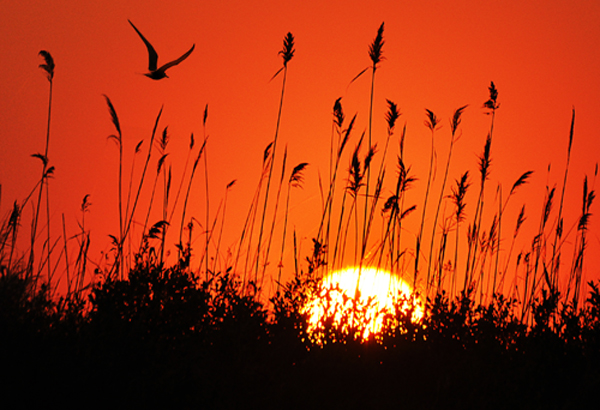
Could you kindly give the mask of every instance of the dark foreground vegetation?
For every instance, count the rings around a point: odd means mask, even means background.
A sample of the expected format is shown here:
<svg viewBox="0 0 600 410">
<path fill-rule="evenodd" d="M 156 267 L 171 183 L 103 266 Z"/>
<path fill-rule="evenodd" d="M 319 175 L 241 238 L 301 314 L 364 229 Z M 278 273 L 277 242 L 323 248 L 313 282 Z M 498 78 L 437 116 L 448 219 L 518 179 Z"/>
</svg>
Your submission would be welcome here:
<svg viewBox="0 0 600 410">
<path fill-rule="evenodd" d="M 260 180 L 230 266 L 217 266 L 225 211 L 210 218 L 208 192 L 205 217 L 192 218 L 185 214 L 196 169 L 203 156 L 206 191 L 208 186 L 206 135 L 200 147 L 190 140 L 191 167 L 186 160 L 177 192 L 172 195 L 167 126 L 159 133 L 160 110 L 145 149 L 139 141 L 134 154 L 148 150 L 139 180 L 124 178 L 124 146 L 117 110 L 106 96 L 119 154 L 118 194 L 119 232 L 110 236 L 112 249 L 99 265 L 89 257 L 90 235 L 84 220 L 90 204 L 87 194 L 83 199 L 78 234 L 67 236 L 64 219 L 59 240 L 50 235 L 49 183 L 54 171 L 48 159 L 54 61 L 48 52 L 41 52 L 50 85 L 46 142 L 43 152 L 32 155 L 42 162 L 41 178 L 26 199 L 15 204 L 0 223 L 0 405 L 31 408 L 35 406 L 135 408 L 268 408 L 544 409 L 587 408 L 597 406 L 600 387 L 600 282 L 584 282 L 584 260 L 597 168 L 591 183 L 584 179 L 582 211 L 568 222 L 573 228 L 567 230 L 562 212 L 573 137 L 573 110 L 562 190 L 547 186 L 538 228 L 528 245 L 514 245 L 526 218 L 523 204 L 513 231 L 508 230 L 505 210 L 512 195 L 529 181 L 532 171 L 525 171 L 505 196 L 488 197 L 494 118 L 499 107 L 497 87 L 491 83 L 484 111 L 492 120 L 478 164 L 475 198 L 467 195 L 471 182 L 468 170 L 447 186 L 453 144 L 458 138 L 463 106 L 455 111 L 442 184 L 435 182 L 434 136 L 441 120 L 428 109 L 425 124 L 432 136 L 431 158 L 423 202 L 405 195 L 416 181 L 403 150 L 406 126 L 399 137 L 395 177 L 385 179 L 385 159 L 399 113 L 397 105 L 388 99 L 387 136 L 374 136 L 385 147 L 379 152 L 371 130 L 373 86 L 384 43 L 382 25 L 368 51 L 372 64 L 355 77 L 371 72 L 369 127 L 356 142 L 352 135 L 356 116 L 347 122 L 339 98 L 334 104 L 329 181 L 325 181 L 322 219 L 306 264 L 299 264 L 295 231 L 287 231 L 290 189 L 300 186 L 306 162 L 289 169 L 277 148 L 279 116 L 274 140 L 265 149 Z M 412 323 L 412 311 L 387 312 L 383 332 L 361 341 L 365 305 L 358 303 L 337 323 L 330 317 L 321 318 L 319 336 L 309 335 L 305 306 L 326 272 L 349 262 L 362 266 L 376 266 L 394 273 L 405 272 L 426 303 L 422 322 Z M 284 267 L 288 283 L 281 281 L 284 264 L 276 263 L 274 235 L 280 198 L 285 198 L 280 256 L 293 239 L 293 262 Z M 174 213 L 181 214 L 175 265 L 167 262 L 167 233 Z M 288 64 L 294 54 L 294 37 L 286 35 L 283 48 L 282 87 L 279 117 L 283 103 Z M 26 250 L 19 251 L 17 238 L 25 209 L 33 210 Z M 192 229 L 201 226 L 206 240 L 191 253 Z M 147 172 L 153 151 L 159 151 L 154 182 Z M 151 209 L 163 181 L 162 210 Z M 262 291 L 269 280 L 278 286 L 272 295 Z M 573 244 L 571 263 L 565 262 L 566 243 Z M 142 206 L 141 192 L 150 192 L 150 203 Z M 404 223 L 414 216 L 412 237 Z M 278 274 L 265 274 L 267 266 L 278 266 Z M 141 240 L 130 228 L 142 224 Z M 192 257 L 200 259 L 199 267 L 190 268 Z M 341 175 L 344 163 L 349 164 L 345 180 Z"/>
<path fill-rule="evenodd" d="M 512 302 L 499 296 L 487 306 L 476 306 L 468 294 L 450 301 L 442 292 L 426 305 L 428 313 L 420 324 L 410 323 L 410 311 L 391 314 L 382 334 L 363 343 L 332 325 L 320 343 L 312 343 L 306 333 L 306 320 L 301 308 L 311 286 L 310 274 L 297 278 L 265 306 L 228 274 L 220 274 L 201 282 L 182 264 L 166 268 L 147 255 L 140 255 L 127 280 L 110 280 L 92 290 L 88 305 L 76 298 L 51 301 L 45 287 L 32 291 L 30 283 L 10 274 L 0 276 L 0 345 L 3 403 L 15 400 L 26 407 L 33 405 L 61 404 L 71 407 L 90 404 L 141 407 L 201 408 L 583 408 L 596 401 L 600 381 L 600 291 L 592 282 L 586 304 L 576 311 L 569 305 L 558 305 L 558 295 L 545 294 L 533 304 L 534 324 L 528 329 L 514 313 Z"/>
</svg>

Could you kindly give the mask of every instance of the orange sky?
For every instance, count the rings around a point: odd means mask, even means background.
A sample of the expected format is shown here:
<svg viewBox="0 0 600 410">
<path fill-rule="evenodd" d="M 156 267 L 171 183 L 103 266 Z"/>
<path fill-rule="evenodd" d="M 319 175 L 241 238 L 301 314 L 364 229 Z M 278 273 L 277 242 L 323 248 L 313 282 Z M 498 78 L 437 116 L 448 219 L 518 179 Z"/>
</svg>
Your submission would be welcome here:
<svg viewBox="0 0 600 410">
<path fill-rule="evenodd" d="M 0 140 L 0 212 L 4 217 L 15 200 L 23 200 L 39 178 L 40 164 L 29 155 L 44 150 L 48 89 L 37 52 L 43 49 L 53 54 L 56 66 L 49 159 L 57 170 L 50 186 L 53 229 L 58 236 L 62 212 L 66 218 L 68 231 L 75 232 L 82 198 L 88 193 L 93 206 L 85 221 L 92 230 L 92 260 L 108 247 L 107 234 L 118 232 L 116 195 L 118 149 L 107 137 L 114 132 L 103 95 L 109 96 L 117 110 L 123 131 L 128 172 L 135 143 L 148 136 L 161 105 L 165 106 L 159 129 L 167 125 L 171 136 L 170 157 L 175 182 L 179 182 L 190 133 L 201 139 L 203 106 L 209 104 L 208 153 L 212 209 L 216 209 L 228 182 L 238 180 L 229 197 L 226 231 L 229 244 L 237 239 L 258 180 L 264 147 L 273 139 L 282 79 L 268 80 L 281 66 L 280 50 L 285 33 L 292 32 L 296 39 L 296 53 L 290 65 L 280 133 L 279 158 L 287 144 L 289 166 L 308 161 L 304 190 L 293 191 L 290 226 L 297 229 L 305 251 L 316 231 L 314 210 L 319 209 L 318 176 L 327 177 L 332 104 L 340 96 L 347 116 L 358 113 L 355 139 L 367 127 L 370 76 L 363 76 L 349 86 L 351 80 L 371 63 L 366 52 L 381 22 L 385 21 L 384 60 L 377 72 L 374 109 L 374 136 L 385 136 L 385 99 L 394 100 L 402 113 L 399 125 L 407 124 L 406 159 L 419 179 L 408 201 L 421 206 L 428 164 L 430 131 L 423 125 L 425 107 L 441 116 L 443 127 L 438 134 L 438 168 L 442 170 L 449 136 L 449 119 L 455 109 L 468 103 L 451 173 L 452 180 L 470 168 L 476 185 L 475 166 L 489 128 L 489 117 L 483 115 L 482 104 L 487 98 L 490 80 L 498 86 L 500 106 L 496 118 L 490 191 L 502 184 L 506 192 L 522 172 L 535 170 L 531 183 L 514 198 L 510 212 L 516 215 L 522 203 L 527 203 L 530 230 L 538 226 L 546 182 L 561 189 L 572 106 L 576 109 L 575 133 L 565 215 L 565 227 L 574 224 L 580 208 L 583 176 L 592 178 L 598 155 L 600 72 L 600 4 L 592 1 L 452 1 L 401 2 L 397 1 L 272 1 L 176 2 L 142 1 L 30 2 L 4 1 L 0 25 L 0 85 L 0 122 L 3 131 Z M 159 52 L 159 64 L 182 55 L 195 42 L 195 51 L 185 62 L 169 71 L 170 78 L 156 82 L 138 74 L 146 71 L 147 51 L 126 20 L 131 19 Z M 600 251 L 599 225 L 594 214 L 589 235 L 588 262 Z M 204 219 L 203 175 L 195 186 L 194 207 L 188 213 Z M 586 277 L 600 277 L 588 263 Z M 390 166 L 397 151 L 390 152 Z"/>
</svg>

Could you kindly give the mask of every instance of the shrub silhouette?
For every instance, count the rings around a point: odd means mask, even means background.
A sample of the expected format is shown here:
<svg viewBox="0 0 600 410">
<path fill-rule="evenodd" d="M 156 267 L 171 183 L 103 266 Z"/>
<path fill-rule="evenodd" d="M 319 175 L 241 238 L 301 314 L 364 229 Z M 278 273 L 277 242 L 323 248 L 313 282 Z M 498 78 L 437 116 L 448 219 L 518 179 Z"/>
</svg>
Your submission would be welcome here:
<svg viewBox="0 0 600 410">
<path fill-rule="evenodd" d="M 99 326 L 102 332 L 123 334 L 122 332 L 136 338 L 154 340 L 162 339 L 169 340 L 177 340 L 189 335 L 202 332 L 209 323 L 209 293 L 206 286 L 198 286 L 197 280 L 188 272 L 179 265 L 166 268 L 151 259 L 140 260 L 129 273 L 128 278 L 123 280 L 111 278 L 92 290 L 90 319 L 95 326 Z"/>
</svg>

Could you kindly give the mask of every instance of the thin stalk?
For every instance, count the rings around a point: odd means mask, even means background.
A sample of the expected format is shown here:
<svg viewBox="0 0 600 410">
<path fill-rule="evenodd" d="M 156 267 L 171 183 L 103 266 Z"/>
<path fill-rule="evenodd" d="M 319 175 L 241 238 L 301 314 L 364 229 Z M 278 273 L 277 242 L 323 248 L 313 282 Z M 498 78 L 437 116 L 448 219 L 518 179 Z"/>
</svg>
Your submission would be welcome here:
<svg viewBox="0 0 600 410">
<path fill-rule="evenodd" d="M 575 110 L 573 107 L 572 113 L 567 154 L 566 164 L 558 212 L 557 226 L 552 247 L 551 270 L 551 281 L 553 290 L 558 290 L 558 277 L 560 254 L 560 249 L 557 247 L 558 243 L 562 236 L 563 232 L 563 223 L 562 214 L 568 174 L 570 163 L 571 151 L 574 133 Z"/>
<path fill-rule="evenodd" d="M 65 268 L 67 283 L 67 294 L 70 295 L 71 293 L 71 279 L 69 269 L 69 260 L 68 255 L 67 244 L 66 227 L 64 213 L 62 213 L 62 220 L 63 242 L 65 261 Z"/>
<path fill-rule="evenodd" d="M 237 265 L 239 261 L 241 251 L 243 247 L 245 238 L 248 237 L 248 242 L 247 247 L 246 258 L 244 266 L 244 275 L 241 283 L 246 284 L 246 276 L 248 272 L 248 262 L 250 257 L 252 240 L 256 217 L 258 205 L 263 183 L 266 177 L 266 173 L 269 166 L 269 162 L 271 158 L 270 151 L 272 147 L 272 143 L 268 144 L 263 153 L 263 160 L 261 172 L 258 184 L 252 201 L 241 233 L 240 240 L 233 270 L 237 272 Z"/>
<path fill-rule="evenodd" d="M 275 291 L 279 292 L 280 287 L 282 270 L 283 266 L 283 258 L 285 250 L 288 217 L 289 211 L 290 194 L 291 188 L 296 187 L 302 188 L 303 176 L 302 174 L 305 168 L 309 164 L 305 163 L 301 163 L 295 167 L 292 172 L 288 181 L 287 188 L 286 202 L 284 216 L 284 224 L 283 228 L 281 249 L 280 256 L 280 261 L 278 265 L 278 269 L 277 290 Z"/>
<path fill-rule="evenodd" d="M 415 268 L 413 288 L 416 288 L 416 284 L 419 271 L 419 263 L 421 252 L 420 248 L 422 244 L 426 213 L 430 190 L 433 177 L 433 172 L 435 155 L 435 147 L 434 140 L 436 130 L 440 120 L 431 110 L 426 109 L 427 118 L 424 124 L 431 130 L 431 143 L 429 167 L 426 189 L 424 199 L 419 232 L 416 243 L 415 258 Z M 428 273 L 425 286 L 427 291 L 429 289 L 430 283 L 429 271 Z"/>
<path fill-rule="evenodd" d="M 371 74 L 371 84 L 369 108 L 368 143 L 369 152 L 374 152 L 374 147 L 372 141 L 372 126 L 375 76 L 379 63 L 384 59 L 382 49 L 385 42 L 383 39 L 384 23 L 382 23 L 379 28 L 376 36 L 369 48 L 369 55 L 372 61 Z M 365 161 L 365 170 L 366 174 L 365 195 L 364 214 L 362 236 L 360 266 L 362 266 L 365 251 L 367 246 L 368 234 L 369 229 L 368 227 L 369 201 L 371 165 Z M 357 278 L 357 291 L 361 273 L 360 268 Z"/>
<path fill-rule="evenodd" d="M 208 229 L 210 217 L 210 201 L 209 188 L 208 165 L 207 159 L 208 151 L 205 151 L 204 158 L 204 166 L 205 186 L 206 208 L 206 213 L 205 217 L 206 225 L 207 229 Z M 208 280 L 209 264 L 209 236 L 207 231 L 205 246 L 206 266 L 206 276 Z M 206 132 L 206 122 L 208 114 L 208 105 L 206 103 L 203 118 L 203 138 L 205 141 L 207 137 Z M 216 260 L 218 255 L 216 255 L 214 260 Z"/>
<path fill-rule="evenodd" d="M 147 156 L 139 183 L 137 191 L 131 211 L 131 214 L 127 216 L 127 220 L 125 222 L 125 228 L 123 234 L 123 240 L 118 240 L 118 249 L 122 250 L 124 238 L 126 238 L 132 223 L 135 213 L 148 166 L 150 161 L 153 145 L 157 127 L 162 113 L 163 108 L 162 106 L 156 118 L 154 127 L 152 132 Z M 118 126 L 118 118 L 109 99 L 105 96 L 109 106 L 113 122 L 119 131 L 120 133 L 120 129 Z M 120 260 L 122 252 L 118 252 L 113 265 L 108 274 L 109 278 L 114 273 L 114 269 L 119 267 Z M 118 138 L 113 135 L 108 138 Z"/>
<path fill-rule="evenodd" d="M 481 225 L 484 203 L 485 183 L 489 176 L 489 170 L 491 162 L 491 148 L 496 110 L 499 108 L 499 103 L 497 102 L 498 92 L 492 81 L 489 87 L 489 99 L 484 103 L 483 107 L 489 110 L 485 113 L 492 116 L 491 123 L 484 148 L 484 152 L 479 159 L 479 169 L 481 176 L 480 190 L 473 220 L 473 224 L 468 235 L 469 247 L 468 245 L 467 264 L 465 274 L 465 282 L 463 291 L 466 291 L 471 284 L 470 277 L 473 273 L 475 269 L 475 264 L 479 239 L 479 234 Z"/>
<path fill-rule="evenodd" d="M 497 279 L 499 262 L 500 244 L 500 239 L 502 236 L 502 217 L 503 213 L 502 206 L 502 188 L 499 184 L 498 189 L 499 200 L 498 203 L 499 207 L 498 212 L 497 235 L 495 250 L 495 258 L 493 279 L 492 294 L 496 294 L 496 283 Z"/>
<path fill-rule="evenodd" d="M 42 197 L 44 182 L 47 184 L 48 171 L 48 157 L 50 134 L 52 104 L 53 80 L 55 65 L 54 61 L 50 53 L 42 49 L 39 54 L 44 60 L 45 64 L 40 64 L 39 67 L 43 69 L 46 73 L 47 78 L 49 82 L 49 91 L 47 123 L 45 147 L 43 156 L 40 154 L 34 154 L 34 156 L 42 159 L 43 165 L 36 208 L 32 223 L 31 244 L 29 259 L 26 272 L 26 275 L 30 277 L 33 275 L 34 255 L 34 248 L 38 221 Z M 49 223 L 48 220 L 48 244 L 50 240 Z M 47 213 L 49 219 L 49 210 Z M 50 257 L 48 253 L 48 258 Z"/>
<path fill-rule="evenodd" d="M 229 182 L 226 187 L 225 196 L 223 204 L 223 215 L 221 220 L 221 224 L 218 237 L 215 254 L 217 257 L 215 257 L 215 262 L 213 266 L 213 272 L 217 272 L 217 265 L 216 267 L 217 259 L 218 255 L 220 254 L 220 247 L 222 235 L 224 229 L 226 212 L 227 206 L 228 193 L 231 187 L 235 184 L 236 180 Z"/>
<path fill-rule="evenodd" d="M 174 215 L 180 195 L 184 184 L 189 162 L 194 145 L 195 142 L 193 133 L 191 133 L 190 138 L 189 150 L 188 151 L 183 169 L 183 174 L 182 174 L 178 189 L 174 200 L 170 215 L 167 221 L 170 225 Z"/>
<path fill-rule="evenodd" d="M 202 145 L 199 150 L 198 154 L 194 162 L 191 173 L 187 188 L 186 194 L 183 206 L 181 222 L 179 236 L 178 244 L 182 245 L 182 239 L 185 222 L 185 216 L 190 193 L 193 180 L 197 167 L 205 148 L 207 142 L 207 138 L 205 138 Z M 180 255 L 182 254 L 178 255 L 178 259 L 182 256 Z"/>
<path fill-rule="evenodd" d="M 464 212 L 466 205 L 464 200 L 470 184 L 468 176 L 469 176 L 468 170 L 461 176 L 460 180 L 456 180 L 456 189 L 452 189 L 451 197 L 456 207 L 455 215 L 456 223 L 455 251 L 454 260 L 454 272 L 452 282 L 452 292 L 451 296 L 454 297 L 456 288 L 456 280 L 458 265 L 459 244 L 460 244 L 459 238 L 460 224 L 464 220 L 465 216 Z"/>
<path fill-rule="evenodd" d="M 503 271 L 503 278 L 506 273 L 508 269 L 511 258 L 513 252 L 516 239 L 520 231 L 520 228 L 526 218 L 525 215 L 525 205 L 523 205 L 517 219 L 513 236 L 505 265 Z M 501 282 L 503 283 L 504 277 Z"/>
<path fill-rule="evenodd" d="M 271 156 L 271 161 L 268 174 L 264 200 L 263 204 L 262 215 L 259 234 L 257 248 L 257 252 L 254 283 L 257 284 L 260 257 L 259 256 L 261 247 L 264 228 L 264 224 L 266 217 L 270 188 L 271 180 L 273 172 L 280 125 L 287 77 L 287 65 L 293 56 L 295 51 L 294 48 L 294 36 L 289 32 L 284 39 L 283 49 L 279 53 L 283 58 L 283 67 L 276 73 L 274 77 L 283 71 L 283 76 L 280 101 L 278 110 L 277 121 Z"/>
<path fill-rule="evenodd" d="M 355 114 L 348 127 L 342 131 L 343 115 L 341 112 L 341 105 L 339 105 L 337 119 L 335 120 L 338 127 L 339 135 L 344 134 L 343 138 L 337 150 L 333 175 L 331 179 L 327 198 L 325 202 L 324 211 L 321 218 L 317 235 L 317 238 L 320 242 L 323 238 L 327 238 L 323 242 L 326 246 L 329 242 L 329 237 L 331 217 L 335 190 L 340 161 L 343 153 L 351 134 L 356 118 Z M 323 233 L 323 228 L 325 228 L 325 233 Z M 338 103 L 339 99 L 335 102 Z"/>
<path fill-rule="evenodd" d="M 466 105 L 455 110 L 452 120 L 450 121 L 451 127 L 451 136 L 449 148 L 442 184 L 433 222 L 429 253 L 430 256 L 427 269 L 429 274 L 431 266 L 435 236 L 439 214 L 444 196 L 444 193 L 449 171 L 453 150 L 454 145 L 458 138 L 456 133 L 461 122 L 461 116 L 463 112 L 467 107 Z M 430 123 L 431 121 L 433 118 L 430 118 Z"/>
<path fill-rule="evenodd" d="M 281 176 L 279 181 L 274 211 L 273 212 L 273 218 L 272 218 L 270 231 L 268 236 L 266 248 L 264 254 L 264 262 L 262 271 L 261 282 L 265 275 L 268 262 L 269 256 L 273 235 L 275 228 L 276 218 L 278 210 L 282 188 L 285 175 L 285 171 L 287 160 L 287 146 L 284 151 L 284 155 L 283 159 Z M 260 258 L 260 255 L 256 256 Z"/>
</svg>

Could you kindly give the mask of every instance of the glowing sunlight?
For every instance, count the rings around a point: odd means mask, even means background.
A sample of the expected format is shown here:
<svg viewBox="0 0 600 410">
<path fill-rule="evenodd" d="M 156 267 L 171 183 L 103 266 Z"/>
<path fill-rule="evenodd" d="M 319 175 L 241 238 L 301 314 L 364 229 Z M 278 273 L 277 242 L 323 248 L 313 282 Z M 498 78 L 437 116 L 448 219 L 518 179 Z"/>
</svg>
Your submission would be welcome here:
<svg viewBox="0 0 600 410">
<path fill-rule="evenodd" d="M 336 329 L 343 334 L 348 334 L 348 330 L 352 327 L 356 327 L 357 336 L 363 339 L 367 339 L 374 334 L 381 332 L 387 314 L 394 314 L 397 305 L 400 312 L 406 312 L 410 307 L 409 303 L 412 296 L 412 288 L 398 276 L 386 271 L 371 267 L 351 267 L 329 273 L 322 281 L 316 296 L 311 299 L 305 308 L 309 315 L 309 331 L 315 340 L 322 340 L 326 330 Z M 414 309 L 411 320 L 416 323 L 423 317 L 423 307 L 418 297 L 414 302 Z"/>
</svg>

